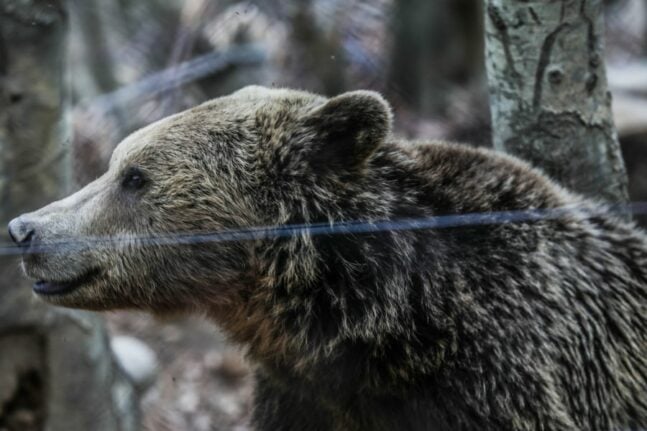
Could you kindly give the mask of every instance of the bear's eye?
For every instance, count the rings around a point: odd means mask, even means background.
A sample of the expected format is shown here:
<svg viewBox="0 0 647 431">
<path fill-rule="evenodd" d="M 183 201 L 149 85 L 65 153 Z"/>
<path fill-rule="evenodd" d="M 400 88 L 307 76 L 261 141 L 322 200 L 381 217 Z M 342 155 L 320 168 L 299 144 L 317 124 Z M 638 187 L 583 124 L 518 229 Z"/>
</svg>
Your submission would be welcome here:
<svg viewBox="0 0 647 431">
<path fill-rule="evenodd" d="M 145 178 L 143 173 L 140 169 L 135 167 L 130 167 L 125 173 L 121 184 L 124 189 L 129 190 L 137 190 L 142 188 L 145 182 Z"/>
</svg>

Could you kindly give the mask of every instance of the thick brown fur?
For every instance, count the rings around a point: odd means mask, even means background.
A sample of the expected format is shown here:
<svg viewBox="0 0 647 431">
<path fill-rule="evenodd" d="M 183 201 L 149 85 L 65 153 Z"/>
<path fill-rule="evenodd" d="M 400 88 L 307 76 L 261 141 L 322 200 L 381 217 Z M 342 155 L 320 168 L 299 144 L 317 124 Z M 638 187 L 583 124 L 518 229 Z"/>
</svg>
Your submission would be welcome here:
<svg viewBox="0 0 647 431">
<path fill-rule="evenodd" d="M 638 228 L 612 215 L 603 207 L 563 190 L 538 171 L 513 158 L 455 144 L 398 141 L 390 136 L 391 108 L 377 93 L 358 90 L 329 99 L 303 92 L 251 87 L 156 123 L 126 139 L 116 150 L 108 173 L 73 196 L 20 218 L 13 229 L 33 229 L 33 244 L 53 247 L 54 252 L 25 255 L 25 270 L 32 278 L 63 282 L 96 267 L 99 275 L 69 293 L 40 296 L 57 305 L 94 309 L 135 308 L 163 314 L 180 310 L 204 313 L 224 328 L 233 341 L 245 346 L 258 371 L 253 423 L 258 430 L 602 430 L 647 428 L 647 238 Z M 270 227 L 239 239 L 190 241 L 191 235 L 259 227 Z M 135 188 L 123 178 L 135 167 L 146 179 Z M 445 220 L 434 226 L 413 224 L 413 220 Z M 79 245 L 71 249 L 61 245 L 60 238 L 71 238 Z M 88 238 L 109 238 L 109 245 Z"/>
</svg>

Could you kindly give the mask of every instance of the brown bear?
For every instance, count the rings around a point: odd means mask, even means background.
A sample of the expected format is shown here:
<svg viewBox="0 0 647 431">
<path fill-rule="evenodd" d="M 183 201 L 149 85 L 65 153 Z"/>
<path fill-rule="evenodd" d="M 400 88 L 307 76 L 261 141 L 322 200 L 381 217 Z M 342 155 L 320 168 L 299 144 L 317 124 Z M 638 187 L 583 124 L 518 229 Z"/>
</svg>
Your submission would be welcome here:
<svg viewBox="0 0 647 431">
<path fill-rule="evenodd" d="M 260 430 L 605 430 L 647 427 L 647 236 L 633 225 L 613 216 L 609 210 L 560 188 L 540 172 L 511 157 L 454 144 L 399 141 L 390 136 L 391 108 L 377 92 L 356 91 L 329 98 L 298 91 L 250 87 L 165 119 L 132 134 L 115 149 L 107 173 L 69 197 L 11 221 L 10 234 L 24 250 L 23 265 L 37 296 L 54 305 L 94 310 L 139 309 L 162 315 L 178 312 L 204 313 L 222 327 L 234 342 L 244 345 L 257 370 L 253 425 Z"/>
</svg>

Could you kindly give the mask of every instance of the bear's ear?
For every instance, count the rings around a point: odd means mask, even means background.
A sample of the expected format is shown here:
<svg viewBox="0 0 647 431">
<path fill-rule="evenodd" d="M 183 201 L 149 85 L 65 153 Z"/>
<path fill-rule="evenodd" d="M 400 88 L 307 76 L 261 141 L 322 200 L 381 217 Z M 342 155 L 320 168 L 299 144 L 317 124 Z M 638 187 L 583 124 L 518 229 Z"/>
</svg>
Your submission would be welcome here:
<svg viewBox="0 0 647 431">
<path fill-rule="evenodd" d="M 384 141 L 390 132 L 392 119 L 391 109 L 387 101 L 377 92 L 362 90 L 345 93 L 330 99 L 315 108 L 306 115 L 303 123 L 312 140 L 310 150 L 307 155 L 309 163 L 313 169 L 319 172 L 350 171 L 360 169 L 371 155 Z"/>
</svg>

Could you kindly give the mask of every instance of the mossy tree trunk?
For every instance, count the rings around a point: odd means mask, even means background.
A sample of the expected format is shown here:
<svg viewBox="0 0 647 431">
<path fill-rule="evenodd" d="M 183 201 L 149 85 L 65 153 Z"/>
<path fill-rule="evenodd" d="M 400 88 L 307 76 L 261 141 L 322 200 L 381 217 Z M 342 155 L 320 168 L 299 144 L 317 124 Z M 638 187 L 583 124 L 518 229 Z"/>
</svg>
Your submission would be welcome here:
<svg viewBox="0 0 647 431">
<path fill-rule="evenodd" d="M 33 299 L 29 282 L 20 274 L 17 256 L 0 255 L 0 429 L 67 431 L 128 431 L 137 429 L 134 392 L 114 361 L 101 320 L 94 315 L 57 309 Z M 0 5 L 0 226 L 6 226 L 8 220 L 23 212 L 35 209 L 69 192 L 70 163 L 69 134 L 64 114 L 66 95 L 64 77 L 68 16 L 64 0 L 3 0 Z M 0 249 L 7 251 L 9 239 L 5 229 L 0 229 Z"/>
<path fill-rule="evenodd" d="M 612 119 L 610 94 L 608 90 L 603 55 L 603 0 L 485 0 L 486 62 L 490 92 L 494 142 L 495 148 L 515 155 L 542 169 L 549 175 L 568 188 L 588 196 L 622 204 L 628 201 L 626 172 Z"/>
</svg>

